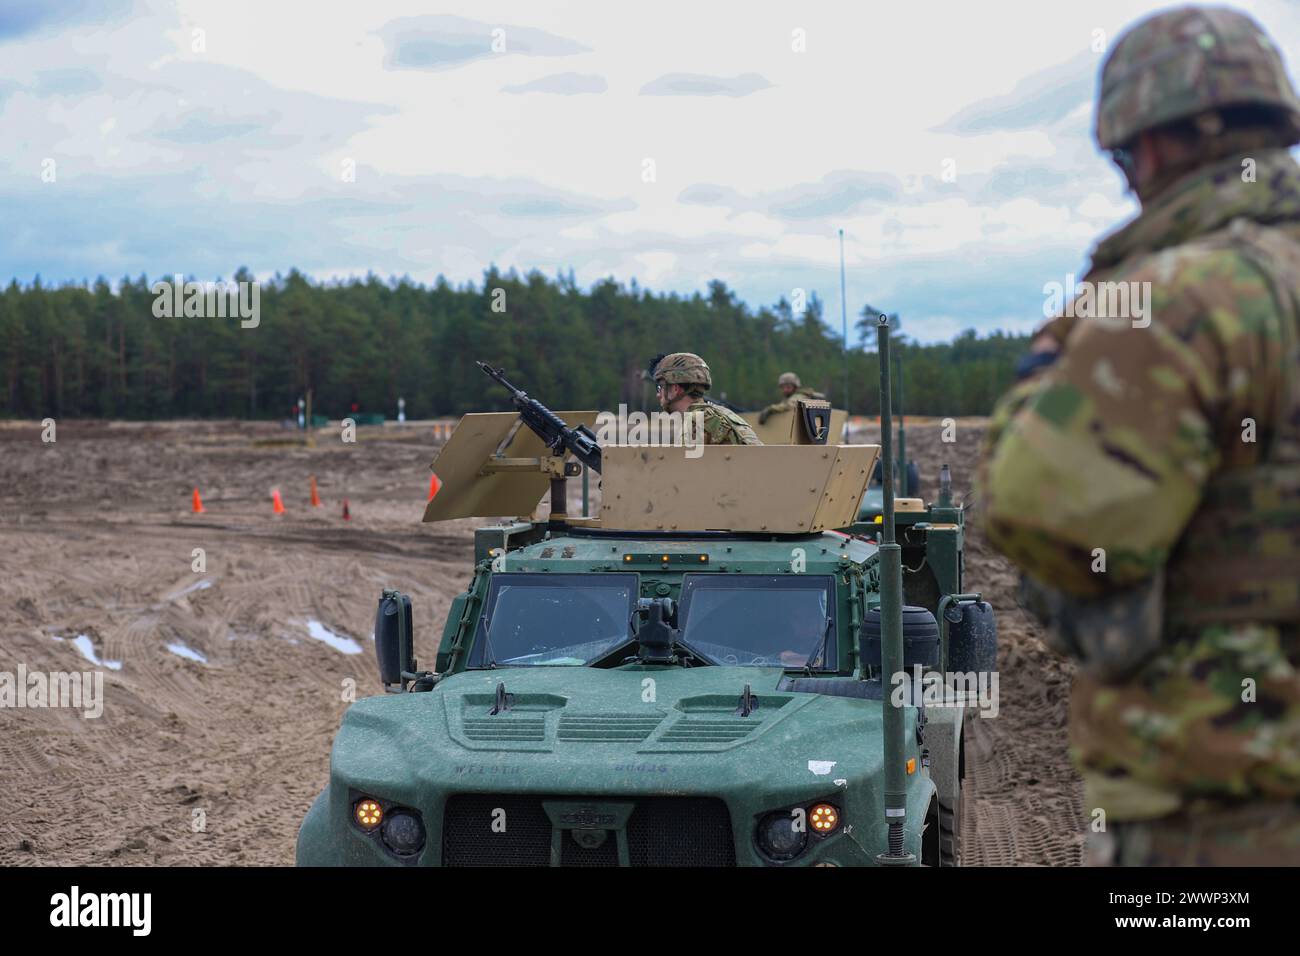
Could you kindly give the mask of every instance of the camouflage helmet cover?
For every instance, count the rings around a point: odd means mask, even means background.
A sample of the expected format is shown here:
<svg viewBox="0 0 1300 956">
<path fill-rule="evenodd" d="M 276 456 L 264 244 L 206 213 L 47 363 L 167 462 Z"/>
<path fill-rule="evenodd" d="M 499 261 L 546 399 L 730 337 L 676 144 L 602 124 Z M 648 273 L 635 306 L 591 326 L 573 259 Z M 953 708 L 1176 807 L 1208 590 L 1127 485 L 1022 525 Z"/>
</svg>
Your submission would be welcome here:
<svg viewBox="0 0 1300 956">
<path fill-rule="evenodd" d="M 801 381 L 797 374 L 790 372 L 785 372 L 780 375 L 778 379 L 778 387 L 788 385 L 798 388 L 801 387 Z"/>
<path fill-rule="evenodd" d="M 1186 7 L 1165 11 L 1138 23 L 1118 40 L 1103 66 L 1096 120 L 1098 146 L 1107 151 L 1125 146 L 1140 132 L 1217 109 L 1238 106 L 1271 107 L 1281 112 L 1290 144 L 1300 140 L 1300 102 L 1290 82 L 1279 51 L 1261 27 L 1248 15 L 1224 7 Z"/>
<path fill-rule="evenodd" d="M 711 377 L 709 368 L 702 358 L 695 353 L 668 353 L 658 363 L 654 372 L 654 380 L 658 383 L 688 385 L 699 385 L 706 389 L 711 388 Z"/>
</svg>

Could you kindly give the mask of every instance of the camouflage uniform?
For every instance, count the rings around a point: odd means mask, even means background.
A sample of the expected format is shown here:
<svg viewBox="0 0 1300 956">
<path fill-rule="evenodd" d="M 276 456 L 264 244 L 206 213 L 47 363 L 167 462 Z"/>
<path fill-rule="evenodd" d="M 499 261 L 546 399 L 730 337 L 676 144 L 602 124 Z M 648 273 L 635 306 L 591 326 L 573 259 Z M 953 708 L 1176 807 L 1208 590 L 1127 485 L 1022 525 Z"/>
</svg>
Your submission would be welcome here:
<svg viewBox="0 0 1300 956">
<path fill-rule="evenodd" d="M 789 395 L 763 409 L 759 414 L 758 420 L 761 425 L 772 415 L 788 411 L 794 408 L 800 396 L 813 399 L 822 400 L 827 399 L 825 395 L 809 387 L 803 387 L 797 375 L 791 372 L 781 374 L 778 380 L 778 386 L 789 384 L 794 385 L 794 391 Z"/>
<path fill-rule="evenodd" d="M 687 411 L 688 415 L 698 414 L 702 416 L 704 444 L 762 444 L 746 421 L 738 414 L 704 397 L 704 391 L 711 387 L 711 375 L 707 364 L 698 356 L 691 353 L 671 353 L 659 360 L 653 372 L 653 377 L 657 384 L 677 384 L 687 388 L 693 399 Z"/>
<path fill-rule="evenodd" d="M 989 541 L 1027 571 L 1026 597 L 1051 619 L 1049 641 L 1081 662 L 1071 701 L 1071 749 L 1084 774 L 1087 811 L 1104 810 L 1107 830 L 1089 835 L 1090 862 L 1130 864 L 1300 863 L 1300 351 L 1300 170 L 1281 143 L 1300 139 L 1300 110 L 1275 50 L 1250 18 L 1231 11 L 1178 9 L 1143 22 L 1118 43 L 1103 73 L 1097 137 L 1104 149 L 1124 147 L 1143 128 L 1144 109 L 1164 123 L 1202 110 L 1253 103 L 1284 109 L 1273 131 L 1227 130 L 1214 159 L 1162 185 L 1132 223 L 1098 244 L 1086 282 L 1150 283 L 1149 327 L 1128 317 L 1055 318 L 1043 329 L 1062 345 L 1058 357 L 1013 388 L 995 408 L 981 473 Z M 1256 163 L 1254 181 L 1243 181 L 1245 160 Z"/>
<path fill-rule="evenodd" d="M 703 432 L 706 444 L 762 444 L 750 425 L 739 415 L 727 408 L 700 397 L 689 406 L 688 414 L 699 412 L 703 414 Z"/>
</svg>

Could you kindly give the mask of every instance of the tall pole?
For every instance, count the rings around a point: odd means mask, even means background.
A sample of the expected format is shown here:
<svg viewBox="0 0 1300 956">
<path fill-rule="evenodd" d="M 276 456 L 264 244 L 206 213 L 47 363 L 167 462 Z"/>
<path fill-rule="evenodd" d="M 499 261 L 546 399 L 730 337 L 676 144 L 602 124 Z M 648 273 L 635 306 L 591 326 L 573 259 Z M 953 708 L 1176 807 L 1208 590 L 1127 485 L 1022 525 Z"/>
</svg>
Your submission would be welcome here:
<svg viewBox="0 0 1300 956">
<path fill-rule="evenodd" d="M 897 363 L 898 385 L 899 424 L 898 431 L 898 452 L 897 465 L 900 485 L 903 498 L 913 495 L 906 467 L 905 434 L 904 390 L 903 367 L 901 349 Z"/>
<path fill-rule="evenodd" d="M 844 401 L 846 414 L 851 417 L 850 400 L 849 345 L 847 323 L 847 311 L 845 285 L 844 231 L 841 227 L 839 231 L 840 251 L 841 304 L 842 312 L 844 371 Z"/>
<path fill-rule="evenodd" d="M 883 685 L 894 686 L 894 675 L 903 674 L 902 609 L 903 605 L 901 547 L 895 540 L 894 489 L 891 455 L 892 443 L 890 361 L 890 327 L 888 317 L 881 314 L 877 324 L 880 377 L 882 484 L 883 497 L 881 533 L 878 548 L 878 565 L 880 574 L 881 650 L 881 679 Z M 889 851 L 875 858 L 880 865 L 911 865 L 916 858 L 905 849 L 907 788 L 904 766 L 905 725 L 902 707 L 893 703 L 891 693 L 882 693 L 885 780 L 883 794 Z"/>
</svg>

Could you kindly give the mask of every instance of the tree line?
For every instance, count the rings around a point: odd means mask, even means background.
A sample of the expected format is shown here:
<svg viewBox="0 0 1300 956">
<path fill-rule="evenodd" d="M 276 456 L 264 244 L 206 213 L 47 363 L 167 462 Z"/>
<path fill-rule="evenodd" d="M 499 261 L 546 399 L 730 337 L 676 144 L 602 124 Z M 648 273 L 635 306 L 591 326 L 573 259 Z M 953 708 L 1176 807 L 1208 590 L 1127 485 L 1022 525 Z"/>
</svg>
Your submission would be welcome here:
<svg viewBox="0 0 1300 956">
<path fill-rule="evenodd" d="M 259 285 L 258 322 L 243 322 L 232 312 L 225 317 L 159 316 L 148 278 L 52 286 L 12 282 L 0 295 L 0 379 L 7 416 L 33 418 L 285 418 L 310 389 L 316 412 L 336 418 L 358 411 L 395 416 L 399 396 L 410 419 L 507 408 L 506 395 L 472 364 L 476 358 L 504 368 L 511 381 L 554 408 L 654 408 L 654 389 L 642 374 L 652 356 L 673 351 L 697 351 L 712 367 L 714 394 L 741 408 L 759 408 L 777 398 L 776 376 L 790 369 L 842 407 L 847 373 L 851 412 L 873 416 L 880 411 L 873 308 L 867 306 L 857 327 L 863 339 L 845 354 L 839 336 L 823 320 L 823 304 L 814 294 L 800 315 L 785 301 L 752 310 L 719 280 L 695 295 L 661 294 L 608 280 L 580 290 L 571 273 L 554 278 L 491 268 L 481 282 L 454 286 L 441 277 L 431 285 L 375 277 L 316 283 L 296 270 Z M 950 343 L 921 345 L 901 337 L 895 343 L 905 378 L 905 411 L 920 415 L 985 415 L 1012 380 L 1014 362 L 1027 346 L 1026 336 L 997 333 L 981 338 L 971 329 Z M 252 281 L 243 269 L 231 281 Z"/>
</svg>

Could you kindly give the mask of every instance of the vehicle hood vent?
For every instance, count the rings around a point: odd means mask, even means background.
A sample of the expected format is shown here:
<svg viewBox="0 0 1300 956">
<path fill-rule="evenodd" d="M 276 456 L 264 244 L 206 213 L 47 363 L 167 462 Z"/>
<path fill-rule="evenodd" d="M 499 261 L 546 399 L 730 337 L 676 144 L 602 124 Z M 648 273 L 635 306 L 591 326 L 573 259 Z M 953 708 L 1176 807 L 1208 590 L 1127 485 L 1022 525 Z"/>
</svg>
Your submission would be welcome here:
<svg viewBox="0 0 1300 956">
<path fill-rule="evenodd" d="M 542 714 L 511 716 L 500 715 L 485 717 L 464 717 L 462 721 L 462 730 L 466 738 L 476 741 L 544 741 L 546 734 L 546 717 Z"/>
<path fill-rule="evenodd" d="M 641 742 L 651 735 L 665 717 L 663 711 L 649 714 L 592 714 L 564 713 L 559 719 L 558 740 L 570 742 L 582 741 L 595 742 Z"/>
<path fill-rule="evenodd" d="M 728 743 L 743 739 L 762 726 L 761 722 L 753 719 L 737 717 L 720 717 L 716 718 L 694 717 L 685 717 L 673 724 L 660 738 L 660 742 L 665 744 L 678 743 Z"/>
<path fill-rule="evenodd" d="M 451 675 L 428 700 L 441 705 L 449 737 L 465 750 L 485 752 L 552 753 L 563 750 L 575 759 L 582 748 L 625 750 L 630 753 L 717 752 L 747 746 L 779 727 L 789 727 L 789 719 L 806 706 L 819 704 L 820 695 L 779 692 L 775 687 L 783 675 L 778 669 L 712 667 L 610 670 L 555 666 Z M 646 676 L 652 674 L 657 700 L 634 703 L 645 691 Z M 743 688 L 751 685 L 748 716 L 741 716 Z"/>
</svg>

